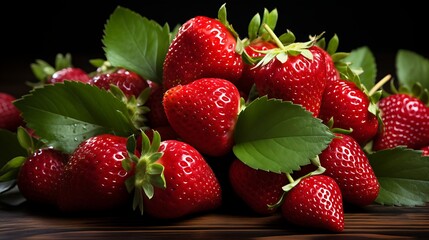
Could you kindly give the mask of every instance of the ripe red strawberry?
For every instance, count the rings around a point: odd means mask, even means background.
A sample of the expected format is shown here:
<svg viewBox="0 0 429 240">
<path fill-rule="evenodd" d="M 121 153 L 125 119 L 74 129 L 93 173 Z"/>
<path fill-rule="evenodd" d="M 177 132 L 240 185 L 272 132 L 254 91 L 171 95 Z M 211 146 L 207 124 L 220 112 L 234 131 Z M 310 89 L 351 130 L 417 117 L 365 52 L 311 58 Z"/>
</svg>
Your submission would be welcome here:
<svg viewBox="0 0 429 240">
<path fill-rule="evenodd" d="M 235 159 L 230 166 L 229 173 L 229 177 L 230 183 L 235 193 L 255 212 L 262 215 L 267 215 L 276 212 L 277 208 L 269 208 L 269 205 L 274 205 L 282 198 L 283 192 L 282 187 L 288 183 L 288 180 L 285 174 L 281 174 L 254 169 L 244 164 L 241 160 Z"/>
<path fill-rule="evenodd" d="M 188 215 L 213 210 L 221 206 L 222 200 L 222 190 L 216 176 L 211 168 L 201 154 L 195 148 L 188 144 L 177 140 L 165 140 L 160 143 L 159 151 L 164 155 L 155 162 L 164 166 L 163 172 L 166 183 L 165 188 L 155 188 L 154 193 L 152 198 L 144 197 L 144 210 L 150 215 L 156 218 L 161 218 L 165 219 L 178 218 Z"/>
<path fill-rule="evenodd" d="M 86 73 L 83 69 L 76 67 L 68 67 L 59 70 L 53 73 L 52 76 L 47 79 L 46 83 L 51 84 L 62 82 L 66 80 L 74 81 L 78 81 L 86 83 L 90 82 L 90 78 L 87 72 Z"/>
<path fill-rule="evenodd" d="M 240 77 L 242 73 L 243 61 L 240 52 L 236 50 L 237 46 L 237 34 L 229 30 L 231 29 L 218 19 L 201 16 L 197 16 L 185 22 L 180 28 L 169 48 L 163 66 L 163 83 L 166 90 L 174 86 L 180 85 L 184 85 L 200 78 L 223 78 L 235 83 Z"/>
<path fill-rule="evenodd" d="M 240 92 L 241 92 L 246 96 L 248 96 L 251 89 L 254 84 L 254 80 L 257 72 L 260 68 L 255 68 L 255 64 L 252 64 L 244 62 L 243 68 L 243 72 L 241 78 L 237 81 L 236 85 Z M 262 51 L 267 51 L 265 50 L 276 48 L 276 46 L 274 43 L 258 38 L 253 41 L 248 45 L 244 48 L 245 52 L 252 58 L 259 58 L 265 55 Z"/>
<path fill-rule="evenodd" d="M 20 192 L 28 201 L 43 204 L 52 205 L 56 205 L 58 194 L 58 190 L 60 186 L 65 164 L 68 156 L 56 150 L 49 148 L 41 148 L 36 151 L 26 159 L 20 168 L 17 179 L 17 185 Z"/>
<path fill-rule="evenodd" d="M 72 61 L 71 54 L 61 55 L 63 54 L 57 54 L 55 61 L 55 65 L 53 66 L 46 62 L 42 60 L 38 59 L 35 63 L 31 64 L 31 68 L 35 77 L 41 82 L 37 83 L 29 83 L 30 85 L 35 86 L 46 84 L 52 84 L 62 82 L 66 80 L 74 81 L 78 81 L 88 83 L 90 79 L 89 74 L 81 68 L 72 65 Z"/>
<path fill-rule="evenodd" d="M 184 141 L 190 144 L 203 154 L 211 156 L 221 156 L 227 153 L 232 149 L 233 143 L 233 133 L 240 109 L 240 95 L 238 90 L 234 84 L 227 80 L 218 78 L 202 78 L 185 85 L 179 85 L 166 91 L 163 98 L 164 109 L 171 126 L 180 137 Z"/>
<path fill-rule="evenodd" d="M 401 145 L 414 149 L 419 149 L 422 147 L 429 145 L 429 108 L 424 102 L 417 97 L 406 93 L 395 93 L 381 99 L 378 104 L 381 114 L 383 125 L 381 132 L 375 137 L 373 144 L 373 149 L 374 151 L 397 147 Z"/>
<path fill-rule="evenodd" d="M 120 207 L 127 203 L 131 196 L 128 192 L 125 185 L 125 181 L 132 173 L 125 170 L 122 166 L 122 161 L 129 157 L 126 146 L 127 138 L 108 134 L 101 134 L 103 135 L 94 136 L 82 142 L 71 155 L 68 162 L 65 167 L 61 187 L 59 192 L 58 203 L 59 209 L 63 211 L 102 211 Z"/>
<path fill-rule="evenodd" d="M 149 87 L 148 82 L 134 72 L 123 69 L 119 69 L 111 73 L 107 72 L 98 74 L 91 78 L 92 79 L 88 82 L 100 88 L 108 90 L 110 89 L 110 85 L 114 85 L 118 87 L 127 97 L 134 96 L 137 98 L 143 90 Z"/>
<path fill-rule="evenodd" d="M 12 103 L 17 99 L 14 96 L 8 93 L 0 92 L 0 129 L 5 129 L 11 131 L 16 131 L 19 126 L 23 125 L 23 119 L 22 119 L 20 110 Z"/>
<path fill-rule="evenodd" d="M 311 43 L 294 43 L 275 50 L 279 52 L 289 54 L 286 61 L 282 62 L 278 59 L 274 58 L 264 65 L 261 66 L 255 78 L 255 86 L 260 96 L 266 95 L 270 98 L 276 98 L 302 105 L 307 110 L 313 113 L 313 116 L 318 116 L 322 99 L 322 95 L 327 81 L 325 56 L 321 48 Z M 296 55 L 297 50 L 302 52 Z M 288 52 L 293 50 L 293 55 Z M 270 53 L 265 56 L 273 56 Z"/>
<path fill-rule="evenodd" d="M 333 123 L 332 127 L 337 128 L 350 129 L 354 130 L 349 134 L 362 146 L 372 139 L 377 134 L 379 123 L 375 111 L 370 111 L 370 109 L 375 109 L 375 103 L 372 102 L 367 94 L 353 82 L 342 79 L 337 80 L 332 80 L 328 81 L 323 95 L 320 112 L 318 117 L 327 123 L 333 118 Z"/>
<path fill-rule="evenodd" d="M 281 206 L 282 216 L 291 223 L 306 227 L 324 229 L 336 232 L 341 232 L 344 228 L 344 212 L 341 192 L 339 187 L 333 178 L 325 175 L 314 175 L 303 179 L 285 195 L 284 201 Z"/>
<path fill-rule="evenodd" d="M 361 147 L 355 139 L 348 135 L 339 133 L 335 133 L 336 137 L 331 142 L 325 150 L 319 155 L 320 163 L 326 170 L 323 174 L 332 177 L 340 187 L 344 201 L 359 206 L 365 206 L 374 202 L 378 195 L 380 188 L 379 183 L 366 155 Z"/>
</svg>

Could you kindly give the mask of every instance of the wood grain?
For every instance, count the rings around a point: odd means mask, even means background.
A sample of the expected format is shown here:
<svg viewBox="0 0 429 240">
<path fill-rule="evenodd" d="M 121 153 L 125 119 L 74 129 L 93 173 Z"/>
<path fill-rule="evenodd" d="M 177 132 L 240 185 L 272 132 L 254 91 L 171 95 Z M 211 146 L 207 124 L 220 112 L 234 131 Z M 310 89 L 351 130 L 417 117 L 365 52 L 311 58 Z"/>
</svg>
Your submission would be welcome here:
<svg viewBox="0 0 429 240">
<path fill-rule="evenodd" d="M 313 239 L 317 238 L 338 239 L 359 239 L 363 238 L 378 239 L 393 239 L 397 238 L 410 239 L 429 239 L 429 206 L 408 208 L 373 205 L 362 208 L 346 207 L 345 220 L 345 230 L 341 233 L 333 233 L 320 230 L 302 228 L 289 224 L 278 214 L 263 217 L 247 214 L 244 208 L 239 206 L 235 209 L 221 209 L 217 212 L 200 214 L 173 221 L 167 221 L 152 219 L 128 210 L 119 210 L 106 213 L 89 215 L 64 215 L 54 210 L 25 205 L 18 207 L 0 206 L 0 239 L 111 239 L 232 239 L 262 239 L 266 240 L 279 239 Z"/>
</svg>

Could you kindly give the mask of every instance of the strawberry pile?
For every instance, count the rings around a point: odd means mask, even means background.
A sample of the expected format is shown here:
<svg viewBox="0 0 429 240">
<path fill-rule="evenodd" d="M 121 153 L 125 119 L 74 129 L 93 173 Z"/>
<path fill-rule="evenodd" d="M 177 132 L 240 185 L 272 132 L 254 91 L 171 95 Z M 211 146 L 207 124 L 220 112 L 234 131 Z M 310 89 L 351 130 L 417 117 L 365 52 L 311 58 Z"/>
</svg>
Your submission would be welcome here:
<svg viewBox="0 0 429 240">
<path fill-rule="evenodd" d="M 278 14 L 276 9 L 255 15 L 251 21 L 245 38 L 236 32 L 226 18 L 226 7 L 222 4 L 217 17 L 196 16 L 171 31 L 168 24 L 162 26 L 126 8 L 118 7 L 106 23 L 103 40 L 106 59 L 92 59 L 95 70 L 87 73 L 71 64 L 71 56 L 58 54 L 54 67 L 40 59 L 30 66 L 39 82 L 28 82 L 34 87 L 28 94 L 16 99 L 6 93 L 0 93 L 0 140 L 12 144 L 11 151 L 1 156 L 0 180 L 4 196 L 16 185 L 24 200 L 66 212 L 88 212 L 107 211 L 129 206 L 147 216 L 163 219 L 177 219 L 220 209 L 226 202 L 227 188 L 256 215 L 280 214 L 285 220 L 293 224 L 336 232 L 344 231 L 344 203 L 361 207 L 373 204 L 408 206 L 425 205 L 429 200 L 428 175 L 421 170 L 428 168 L 429 130 L 428 83 L 421 81 L 401 81 L 398 89 L 392 83 L 389 92 L 382 89 L 389 76 L 375 84 L 375 78 L 368 77 L 375 70 L 355 59 L 369 56 L 369 64 L 374 68 L 370 51 L 364 48 L 350 52 L 338 52 L 338 36 L 334 36 L 327 42 L 322 33 L 300 43 L 290 31 L 280 35 L 274 33 Z"/>
</svg>

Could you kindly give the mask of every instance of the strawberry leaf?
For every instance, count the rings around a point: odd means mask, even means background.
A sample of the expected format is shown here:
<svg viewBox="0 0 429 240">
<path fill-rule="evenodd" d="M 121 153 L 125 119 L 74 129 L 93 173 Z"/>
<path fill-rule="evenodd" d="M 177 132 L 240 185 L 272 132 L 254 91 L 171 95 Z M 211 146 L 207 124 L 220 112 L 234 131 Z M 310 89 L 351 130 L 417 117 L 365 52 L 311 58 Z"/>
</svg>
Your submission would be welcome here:
<svg viewBox="0 0 429 240">
<path fill-rule="evenodd" d="M 429 201 L 429 175 L 427 174 L 429 171 L 429 157 L 422 157 L 422 151 L 410 149 L 403 147 L 397 147 L 395 148 L 374 152 L 368 155 L 371 165 L 381 186 L 379 194 L 375 202 L 383 205 L 412 206 L 423 205 Z"/>
<path fill-rule="evenodd" d="M 90 137 L 103 133 L 113 133 L 117 135 L 127 136 L 133 133 L 135 130 L 128 113 L 127 106 L 120 100 L 114 97 L 114 95 L 107 91 L 91 85 L 75 81 L 65 81 L 65 82 L 33 89 L 30 93 L 15 101 L 16 107 L 22 111 L 22 115 L 28 127 L 35 130 L 36 135 L 38 135 L 44 143 L 57 149 L 70 154 L 80 142 Z"/>
<path fill-rule="evenodd" d="M 397 75 L 400 86 L 405 87 L 412 90 L 412 86 L 417 82 L 421 84 L 423 88 L 429 89 L 429 60 L 418 54 L 414 52 L 407 50 L 401 49 L 397 52 L 396 59 L 396 67 Z"/>
<path fill-rule="evenodd" d="M 126 8 L 118 6 L 108 20 L 105 26 L 103 39 L 104 49 L 107 60 L 115 67 L 121 67 L 135 72 L 144 78 L 161 84 L 162 76 L 162 66 L 171 40 L 170 35 L 170 30 L 168 24 L 161 26 L 156 22 L 148 19 Z"/>
<path fill-rule="evenodd" d="M 235 139 L 235 144 L 233 148 L 234 153 L 239 159 L 252 168 L 266 170 L 264 171 L 291 173 L 302 166 L 310 163 L 310 159 L 316 157 L 330 142 L 333 138 L 333 134 L 330 132 L 328 127 L 322 123 L 320 119 L 314 118 L 312 114 L 299 105 L 293 104 L 288 101 L 282 101 L 278 99 L 269 99 L 265 96 L 252 101 L 239 115 L 234 135 Z"/>
<path fill-rule="evenodd" d="M 348 56 L 341 60 L 343 62 L 350 62 L 350 68 L 358 70 L 359 69 L 364 70 L 359 76 L 361 83 L 369 90 L 374 86 L 376 79 L 377 71 L 376 64 L 374 56 L 371 51 L 367 46 L 362 46 L 362 47 L 352 50 Z"/>
</svg>

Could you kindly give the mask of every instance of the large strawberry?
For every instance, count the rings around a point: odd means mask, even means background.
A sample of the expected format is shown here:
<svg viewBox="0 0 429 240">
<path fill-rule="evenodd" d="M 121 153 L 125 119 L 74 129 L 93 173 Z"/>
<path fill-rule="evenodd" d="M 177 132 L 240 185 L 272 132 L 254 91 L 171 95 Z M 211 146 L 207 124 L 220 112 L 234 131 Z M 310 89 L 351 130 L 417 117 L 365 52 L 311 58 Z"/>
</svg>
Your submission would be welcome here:
<svg viewBox="0 0 429 240">
<path fill-rule="evenodd" d="M 240 95 L 238 90 L 234 84 L 227 80 L 218 78 L 202 78 L 185 85 L 178 85 L 166 91 L 163 98 L 163 103 L 166 115 L 171 126 L 184 141 L 190 144 L 202 153 L 212 156 L 220 156 L 229 152 L 234 144 L 233 139 L 233 133 L 240 109 Z"/>
<path fill-rule="evenodd" d="M 169 47 L 163 66 L 163 83 L 166 90 L 174 86 L 187 84 L 197 79 L 210 77 L 223 78 L 235 83 L 240 77 L 242 73 L 243 61 L 240 52 L 243 52 L 236 46 L 240 43 L 237 39 L 237 35 L 222 16 L 226 16 L 226 10 L 223 4 L 219 11 L 219 19 L 212 18 L 204 16 L 197 16 L 190 19 L 183 24 Z"/>
<path fill-rule="evenodd" d="M 57 201 L 58 193 L 61 184 L 61 180 L 64 170 L 64 166 L 67 161 L 67 155 L 64 154 L 52 148 L 42 148 L 37 150 L 31 155 L 26 158 L 25 162 L 21 166 L 17 178 L 17 185 L 20 192 L 28 201 L 43 204 L 56 205 Z"/>
<path fill-rule="evenodd" d="M 229 176 L 230 183 L 235 193 L 256 213 L 263 215 L 273 214 L 278 209 L 274 208 L 268 207 L 277 203 L 282 198 L 283 192 L 282 187 L 288 183 L 288 180 L 285 174 L 281 174 L 277 173 L 254 169 L 248 166 L 236 158 L 230 165 Z"/>
<path fill-rule="evenodd" d="M 58 206 L 63 211 L 102 211 L 120 207 L 127 203 L 131 196 L 128 192 L 124 181 L 133 173 L 130 171 L 126 171 L 122 166 L 122 161 L 129 157 L 126 146 L 127 138 L 108 134 L 102 134 L 90 138 L 81 143 L 71 155 L 65 167 L 58 198 Z"/>
<path fill-rule="evenodd" d="M 286 193 L 281 208 L 282 216 L 290 222 L 305 227 L 316 228 L 329 230 L 335 232 L 341 232 L 344 228 L 344 212 L 341 191 L 338 185 L 333 178 L 325 175 L 313 175 L 315 176 L 306 177 L 300 180 L 298 184 Z"/>
<path fill-rule="evenodd" d="M 11 131 L 16 131 L 19 126 L 23 125 L 24 122 L 21 116 L 21 112 L 20 111 L 13 103 L 16 99 L 13 95 L 4 92 L 0 92 L 0 129 L 5 129 Z"/>
<path fill-rule="evenodd" d="M 193 147 L 185 142 L 174 140 L 165 140 L 161 142 L 160 136 L 158 132 L 154 130 L 153 137 L 150 141 L 147 135 L 142 132 L 141 144 L 142 148 L 140 158 L 130 153 L 132 162 L 126 161 L 124 165 L 126 168 L 135 169 L 135 175 L 129 178 L 126 183 L 129 191 L 134 190 L 134 208 L 139 207 L 142 214 L 146 211 L 151 217 L 167 219 L 180 218 L 191 214 L 195 214 L 212 210 L 220 207 L 222 200 L 222 190 L 219 182 L 212 169 L 203 156 Z"/>
<path fill-rule="evenodd" d="M 383 124 L 382 129 L 376 136 L 373 142 L 373 151 L 381 150 L 396 147 L 400 145 L 415 149 L 419 149 L 425 146 L 429 145 L 429 108 L 426 102 L 422 101 L 419 96 L 406 92 L 396 92 L 383 98 L 378 103 Z M 427 99 L 426 97 L 421 99 Z"/>
<path fill-rule="evenodd" d="M 380 188 L 379 183 L 371 166 L 368 159 L 363 150 L 356 140 L 352 137 L 346 134 L 339 133 L 335 133 L 336 137 L 331 142 L 328 146 L 319 156 L 321 165 L 327 170 L 323 174 L 327 175 L 335 179 L 341 190 L 344 201 L 359 206 L 365 206 L 374 202 L 378 195 Z"/>
<path fill-rule="evenodd" d="M 326 69 L 325 54 L 323 49 L 315 45 L 313 41 L 305 43 L 298 42 L 270 50 L 268 54 L 260 62 L 260 68 L 255 78 L 255 86 L 260 96 L 266 95 L 270 98 L 276 98 L 302 105 L 307 110 L 313 113 L 313 116 L 318 116 L 322 99 L 322 95 L 326 85 L 327 80 L 326 73 Z"/>
<path fill-rule="evenodd" d="M 374 137 L 377 133 L 379 125 L 379 121 L 377 117 L 377 113 L 376 101 L 371 99 L 367 92 L 355 82 L 343 79 L 342 79 L 328 81 L 323 95 L 319 117 L 321 119 L 326 123 L 333 121 L 331 126 L 335 128 L 352 129 L 351 135 L 357 142 L 363 146 Z"/>
</svg>

